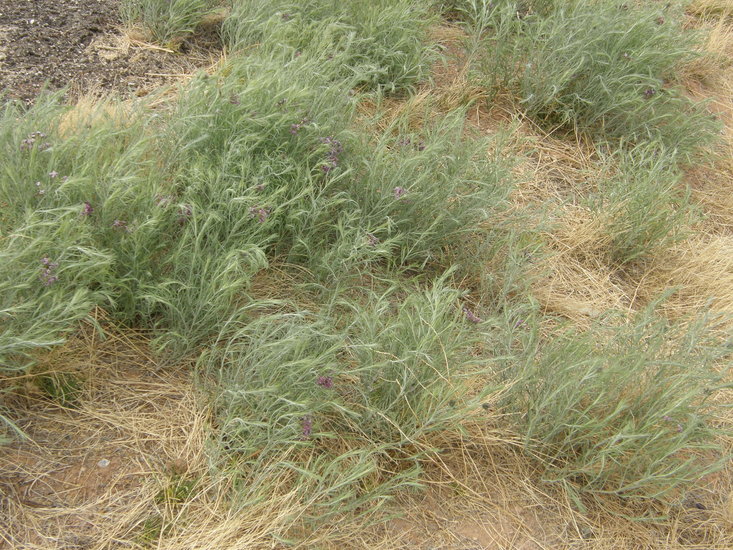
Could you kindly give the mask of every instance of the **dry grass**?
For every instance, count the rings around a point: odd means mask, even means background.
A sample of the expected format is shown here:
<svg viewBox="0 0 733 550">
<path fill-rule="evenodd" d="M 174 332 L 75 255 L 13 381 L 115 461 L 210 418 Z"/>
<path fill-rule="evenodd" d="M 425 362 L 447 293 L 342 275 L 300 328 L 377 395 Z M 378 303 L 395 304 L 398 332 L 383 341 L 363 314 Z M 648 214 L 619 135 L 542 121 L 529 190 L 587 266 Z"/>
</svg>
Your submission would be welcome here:
<svg viewBox="0 0 733 550">
<path fill-rule="evenodd" d="M 88 91 L 76 99 L 72 108 L 63 113 L 58 122 L 58 129 L 61 137 L 69 137 L 86 128 L 100 127 L 108 124 L 116 128 L 124 129 L 131 126 L 135 120 L 135 111 L 129 104 L 111 101 L 110 96 L 97 89 Z"/>
<path fill-rule="evenodd" d="M 92 548 L 113 547 L 119 540 L 134 540 L 136 528 L 156 509 L 155 498 L 164 473 L 175 467 L 184 476 L 198 477 L 205 473 L 204 440 L 205 411 L 199 408 L 186 375 L 179 372 L 160 370 L 152 359 L 142 334 L 111 331 L 103 341 L 91 327 L 85 327 L 73 340 L 42 358 L 32 376 L 25 380 L 25 390 L 13 404 L 14 415 L 30 439 L 2 449 L 0 453 L 0 474 L 7 496 L 2 504 L 8 521 L 2 537 L 8 548 L 70 548 L 72 544 Z M 62 405 L 40 390 L 35 382 L 43 376 L 73 376 L 83 388 L 73 402 Z"/>
<path fill-rule="evenodd" d="M 441 442 L 442 453 L 425 467 L 430 486 L 424 493 L 400 498 L 396 509 L 402 516 L 370 530 L 359 548 L 412 548 L 551 550 L 566 548 L 596 550 L 626 549 L 630 550 L 667 548 L 680 550 L 698 548 L 724 549 L 733 544 L 733 533 L 731 529 L 730 470 L 704 480 L 675 510 L 657 510 L 671 514 L 666 526 L 642 523 L 624 519 L 622 514 L 630 512 L 614 499 L 589 504 L 586 515 L 579 513 L 561 489 L 543 484 L 539 470 L 510 434 L 495 428 L 496 417 L 489 411 L 486 417 L 467 424 L 467 436 L 451 436 Z"/>
<path fill-rule="evenodd" d="M 664 311 L 673 318 L 680 318 L 704 311 L 709 307 L 712 311 L 731 317 L 728 326 L 733 319 L 733 235 L 710 235 L 700 234 L 656 256 L 640 281 L 636 298 L 641 300 L 650 299 L 668 289 L 678 289 L 663 306 Z"/>
<path fill-rule="evenodd" d="M 689 13 L 699 16 L 721 15 L 725 16 L 729 16 L 733 15 L 733 7 L 729 0 L 693 0 L 689 5 L 687 9 Z"/>
<path fill-rule="evenodd" d="M 567 206 L 562 209 L 554 231 L 545 234 L 551 254 L 537 268 L 542 274 L 533 285 L 533 293 L 542 305 L 545 313 L 558 314 L 584 327 L 610 310 L 627 310 L 630 302 L 625 286 L 612 266 L 607 263 L 606 252 L 609 245 L 608 237 L 603 233 L 604 224 L 586 208 Z"/>
</svg>

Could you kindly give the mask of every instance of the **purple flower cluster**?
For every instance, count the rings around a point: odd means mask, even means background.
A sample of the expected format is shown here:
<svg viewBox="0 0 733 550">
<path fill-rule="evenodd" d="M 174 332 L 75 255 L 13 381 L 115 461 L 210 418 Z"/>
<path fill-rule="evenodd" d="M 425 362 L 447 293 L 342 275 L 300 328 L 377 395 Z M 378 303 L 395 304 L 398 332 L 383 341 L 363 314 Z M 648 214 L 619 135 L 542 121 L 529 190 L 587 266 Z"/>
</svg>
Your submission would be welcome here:
<svg viewBox="0 0 733 550">
<path fill-rule="evenodd" d="M 296 135 L 301 128 L 310 122 L 310 120 L 306 117 L 305 117 L 298 123 L 292 124 L 290 128 L 290 133 L 294 135 Z"/>
<path fill-rule="evenodd" d="M 319 139 L 322 143 L 329 146 L 329 150 L 326 155 L 325 163 L 321 167 L 324 173 L 328 173 L 333 169 L 337 167 L 339 162 L 339 158 L 344 149 L 340 141 L 330 136 Z"/>
<path fill-rule="evenodd" d="M 117 219 L 113 221 L 112 226 L 113 228 L 123 230 L 129 230 L 128 226 L 126 221 Z"/>
<path fill-rule="evenodd" d="M 331 389 L 333 386 L 333 378 L 330 376 L 319 376 L 316 381 L 316 384 L 322 387 L 327 389 Z"/>
<path fill-rule="evenodd" d="M 396 144 L 401 147 L 407 147 L 412 146 L 419 151 L 423 151 L 426 147 L 423 140 L 415 143 L 414 144 L 409 137 L 401 139 Z"/>
<path fill-rule="evenodd" d="M 649 99 L 654 96 L 657 92 L 657 90 L 653 88 L 649 88 L 644 91 L 644 95 L 646 99 Z"/>
<path fill-rule="evenodd" d="M 462 309 L 468 320 L 473 323 L 481 323 L 483 320 L 479 317 L 466 306 L 465 307 L 464 305 Z"/>
<path fill-rule="evenodd" d="M 271 210 L 270 208 L 256 207 L 251 207 L 249 210 L 250 217 L 257 219 L 258 223 L 264 223 L 268 218 L 270 214 Z"/>
<path fill-rule="evenodd" d="M 82 217 L 91 215 L 94 211 L 93 207 L 89 201 L 85 201 L 82 208 L 81 215 Z"/>
<path fill-rule="evenodd" d="M 369 246 L 374 247 L 375 247 L 380 243 L 380 239 L 373 234 L 371 233 L 367 233 L 367 237 Z"/>
<path fill-rule="evenodd" d="M 393 193 L 396 200 L 398 200 L 407 194 L 407 190 L 400 186 L 398 186 L 394 188 Z"/>
<path fill-rule="evenodd" d="M 52 261 L 47 257 L 43 257 L 40 261 L 43 267 L 41 271 L 40 278 L 44 286 L 50 286 L 55 283 L 58 282 L 59 278 L 55 273 L 56 268 L 58 268 L 58 263 Z"/>
<path fill-rule="evenodd" d="M 179 207 L 179 213 L 177 221 L 179 225 L 183 225 L 189 220 L 193 213 L 191 206 L 186 204 Z"/>
<path fill-rule="evenodd" d="M 46 134 L 37 131 L 29 134 L 26 138 L 21 141 L 20 147 L 21 151 L 28 151 L 32 149 L 39 141 L 44 139 L 48 136 Z M 38 145 L 38 149 L 42 151 L 50 148 L 51 144 L 47 142 L 43 142 Z"/>
<path fill-rule="evenodd" d="M 301 439 L 304 440 L 309 439 L 312 433 L 313 423 L 311 415 L 307 415 L 302 418 L 302 430 Z"/>
</svg>

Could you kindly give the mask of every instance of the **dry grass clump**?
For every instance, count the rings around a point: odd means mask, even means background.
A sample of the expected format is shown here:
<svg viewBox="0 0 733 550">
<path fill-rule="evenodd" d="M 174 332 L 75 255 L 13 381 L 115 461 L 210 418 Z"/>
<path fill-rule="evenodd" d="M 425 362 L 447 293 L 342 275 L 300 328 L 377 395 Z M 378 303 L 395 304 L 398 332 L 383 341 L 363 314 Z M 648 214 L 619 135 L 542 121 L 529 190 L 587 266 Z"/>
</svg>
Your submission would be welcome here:
<svg viewBox="0 0 733 550">
<path fill-rule="evenodd" d="M 76 100 L 73 106 L 60 115 L 58 122 L 58 132 L 61 137 L 67 138 L 87 129 L 103 127 L 111 127 L 117 129 L 130 128 L 139 117 L 139 111 L 124 103 L 110 100 L 109 96 L 105 98 L 100 90 L 90 90 Z"/>
<path fill-rule="evenodd" d="M 610 237 L 604 233 L 604 222 L 595 216 L 587 208 L 567 206 L 561 211 L 559 220 L 553 231 L 544 234 L 550 253 L 537 268 L 543 273 L 533 286 L 533 294 L 538 299 L 546 313 L 559 314 L 582 326 L 587 326 L 590 321 L 611 310 L 627 309 L 629 302 L 626 290 L 612 267 L 608 265 L 606 252 L 610 244 Z"/>
<path fill-rule="evenodd" d="M 691 184 L 693 200 L 703 207 L 704 219 L 698 226 L 704 233 L 725 234 L 733 234 L 733 194 L 730 189 L 733 176 L 733 172 L 719 166 L 705 166 L 695 167 L 687 171 L 685 180 Z"/>
<path fill-rule="evenodd" d="M 576 135 L 571 138 L 543 130 L 528 118 L 521 115 L 516 121 L 514 151 L 521 160 L 516 166 L 514 174 L 517 179 L 517 185 L 512 195 L 514 202 L 521 205 L 530 203 L 547 204 L 561 204 L 594 188 L 602 174 L 597 153 L 592 143 L 581 135 Z"/>
<path fill-rule="evenodd" d="M 13 417 L 29 438 L 0 449 L 0 476 L 6 496 L 2 505 L 5 518 L 1 540 L 10 548 L 66 548 L 71 547 L 106 548 L 125 540 L 132 544 L 149 515 L 163 506 L 159 502 L 160 487 L 170 475 L 191 481 L 200 478 L 206 470 L 204 451 L 206 412 L 199 405 L 186 376 L 174 371 L 163 371 L 153 361 L 144 336 L 130 331 L 109 331 L 102 339 L 91 326 L 86 326 L 76 337 L 42 357 L 32 372 L 23 378 L 24 390 L 13 398 Z"/>
<path fill-rule="evenodd" d="M 611 497 L 590 505 L 584 514 L 577 511 L 568 495 L 557 486 L 548 485 L 542 481 L 542 472 L 531 458 L 522 452 L 515 436 L 497 427 L 500 420 L 494 411 L 487 411 L 484 417 L 478 417 L 466 423 L 466 434 L 446 437 L 439 446 L 444 450 L 425 467 L 429 482 L 425 492 L 413 495 L 402 495 L 391 509 L 402 514 L 399 518 L 366 530 L 353 547 L 402 549 L 433 548 L 502 550 L 509 548 L 527 550 L 552 550 L 560 548 L 574 548 L 592 550 L 634 550 L 728 548 L 733 542 L 733 514 L 730 509 L 730 472 L 724 471 L 704 479 L 677 508 L 655 511 L 670 514 L 669 522 L 664 525 L 634 521 L 623 517 L 630 510 Z"/>
<path fill-rule="evenodd" d="M 717 15 L 712 17 L 700 14 L 700 18 L 694 21 L 693 25 L 703 32 L 705 36 L 705 40 L 702 46 L 702 55 L 686 63 L 680 70 L 680 78 L 688 88 L 693 87 L 697 83 L 703 84 L 707 88 L 712 91 L 730 88 L 730 75 L 733 64 L 731 57 L 733 53 L 733 31 L 725 15 Z"/>
<path fill-rule="evenodd" d="M 692 14 L 705 16 L 708 15 L 720 15 L 729 16 L 733 14 L 733 7 L 728 0 L 692 0 L 688 6 L 687 11 Z"/>
<path fill-rule="evenodd" d="M 639 283 L 637 298 L 643 301 L 659 295 L 666 290 L 674 288 L 676 292 L 661 306 L 668 316 L 678 318 L 701 312 L 709 307 L 712 311 L 728 316 L 733 316 L 733 235 L 700 234 L 670 248 L 654 258 L 646 273 Z"/>
<path fill-rule="evenodd" d="M 210 420 L 208 410 L 199 400 L 186 369 L 164 367 L 154 361 L 145 334 L 111 329 L 103 338 L 88 325 L 64 345 L 44 355 L 33 372 L 22 379 L 24 389 L 13 397 L 14 419 L 29 437 L 0 449 L 0 483 L 4 496 L 0 501 L 3 529 L 0 533 L 0 548 L 56 549 L 73 548 L 105 549 L 123 547 L 172 549 L 272 548 L 274 533 L 288 528 L 287 518 L 296 517 L 303 504 L 294 495 L 279 491 L 275 483 L 243 512 L 231 508 L 231 484 L 211 474 L 206 453 Z M 312 538 L 303 541 L 302 548 L 318 541 Z"/>
</svg>

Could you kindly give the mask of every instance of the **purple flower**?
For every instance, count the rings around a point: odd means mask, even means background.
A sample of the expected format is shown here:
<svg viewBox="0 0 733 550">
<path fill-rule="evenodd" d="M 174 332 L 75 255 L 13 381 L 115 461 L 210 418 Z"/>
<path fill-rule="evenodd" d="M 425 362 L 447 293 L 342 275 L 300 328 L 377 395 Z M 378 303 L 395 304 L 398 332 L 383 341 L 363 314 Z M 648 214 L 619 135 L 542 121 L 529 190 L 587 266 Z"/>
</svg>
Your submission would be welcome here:
<svg viewBox="0 0 733 550">
<path fill-rule="evenodd" d="M 301 439 L 305 440 L 310 438 L 312 432 L 313 424 L 312 419 L 310 415 L 307 415 L 302 418 L 302 432 Z"/>
<path fill-rule="evenodd" d="M 89 201 L 85 201 L 83 206 L 82 209 L 81 215 L 83 216 L 87 216 L 91 215 L 94 211 L 93 207 Z"/>
<path fill-rule="evenodd" d="M 179 215 L 177 220 L 179 225 L 184 225 L 188 219 L 192 216 L 192 207 L 188 204 L 180 206 L 179 211 Z"/>
<path fill-rule="evenodd" d="M 318 385 L 327 389 L 331 389 L 333 386 L 333 378 L 330 376 L 319 376 L 316 381 L 317 385 Z"/>
<path fill-rule="evenodd" d="M 41 273 L 39 277 L 44 286 L 50 286 L 55 283 L 59 281 L 59 277 L 54 273 L 58 266 L 58 263 L 51 261 L 49 257 L 44 257 L 39 261 L 44 267 L 42 268 Z"/>
<path fill-rule="evenodd" d="M 290 131 L 291 134 L 296 135 L 301 128 L 310 122 L 310 121 L 307 117 L 303 117 L 299 123 L 297 123 L 291 124 Z"/>
<path fill-rule="evenodd" d="M 127 229 L 127 221 L 117 219 L 113 221 L 112 226 L 114 228 L 123 229 Z"/>
<path fill-rule="evenodd" d="M 47 137 L 46 134 L 37 131 L 29 134 L 25 139 L 21 141 L 20 150 L 30 150 L 35 144 L 37 140 L 42 139 Z M 44 143 L 38 147 L 39 149 L 44 150 L 50 147 L 50 143 Z"/>
<path fill-rule="evenodd" d="M 255 207 L 251 207 L 249 210 L 250 218 L 257 218 L 258 223 L 264 223 L 269 216 L 271 209 L 269 208 Z"/>
<path fill-rule="evenodd" d="M 467 306 L 463 306 L 462 310 L 465 313 L 466 317 L 470 322 L 475 323 L 481 323 L 483 320 L 470 310 Z"/>
<path fill-rule="evenodd" d="M 325 164 L 320 167 L 326 174 L 338 166 L 340 153 L 343 153 L 344 149 L 340 141 L 331 136 L 320 138 L 320 142 L 329 146 L 329 150 L 326 155 Z"/>
<path fill-rule="evenodd" d="M 41 277 L 43 285 L 46 286 L 50 286 L 54 284 L 59 280 L 58 276 L 50 274 L 47 270 L 46 272 L 42 273 Z"/>
<path fill-rule="evenodd" d="M 48 174 L 51 179 L 55 178 L 59 175 L 57 171 L 53 170 L 55 171 L 52 171 Z"/>
<path fill-rule="evenodd" d="M 400 186 L 398 186 L 394 188 L 393 192 L 395 199 L 399 199 L 405 195 L 406 193 L 407 195 L 407 190 Z"/>
<path fill-rule="evenodd" d="M 367 237 L 369 246 L 375 247 L 376 246 L 380 243 L 380 239 L 371 233 L 367 233 Z"/>
<path fill-rule="evenodd" d="M 655 95 L 657 92 L 658 91 L 653 88 L 649 88 L 644 91 L 644 97 L 648 99 Z"/>
<path fill-rule="evenodd" d="M 412 146 L 419 151 L 423 151 L 426 147 L 424 141 L 420 141 L 413 144 L 412 140 L 408 137 L 400 139 L 396 144 L 401 147 L 405 147 Z"/>
</svg>

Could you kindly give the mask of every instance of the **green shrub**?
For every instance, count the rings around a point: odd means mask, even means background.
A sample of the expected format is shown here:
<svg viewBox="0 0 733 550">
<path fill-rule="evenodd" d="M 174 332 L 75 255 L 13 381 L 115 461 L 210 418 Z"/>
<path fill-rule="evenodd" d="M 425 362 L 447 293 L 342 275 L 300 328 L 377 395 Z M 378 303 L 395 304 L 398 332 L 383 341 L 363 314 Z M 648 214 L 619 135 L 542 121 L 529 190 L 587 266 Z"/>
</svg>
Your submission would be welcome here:
<svg viewBox="0 0 733 550">
<path fill-rule="evenodd" d="M 511 181 L 499 154 L 491 157 L 486 153 L 489 141 L 464 134 L 465 110 L 458 110 L 448 115 L 429 120 L 427 115 L 424 123 L 418 131 L 408 125 L 409 116 L 399 117 L 384 130 L 375 142 L 364 136 L 362 143 L 354 143 L 355 151 L 347 160 L 352 173 L 337 184 L 349 201 L 354 202 L 363 230 L 362 242 L 374 246 L 384 243 L 393 250 L 392 261 L 398 265 L 422 264 L 442 260 L 448 247 L 459 248 L 468 237 L 483 232 L 507 208 L 507 197 L 511 189 Z M 467 263 L 476 258 L 463 258 Z"/>
<path fill-rule="evenodd" d="M 550 126 L 563 126 L 604 139 L 634 142 L 658 141 L 680 153 L 684 161 L 714 138 L 717 126 L 703 105 L 688 100 L 679 88 L 674 86 L 675 70 L 695 56 L 695 34 L 682 28 L 682 19 L 673 8 L 663 12 L 654 7 L 629 7 L 625 10 L 614 3 L 585 3 L 579 2 L 557 8 L 547 16 L 533 15 L 519 16 L 510 9 L 493 9 L 487 22 L 486 52 L 479 64 L 479 70 L 486 84 L 507 86 L 518 94 L 521 105 L 530 116 Z"/>
<path fill-rule="evenodd" d="M 232 49 L 245 51 L 255 48 L 278 54 L 281 58 L 290 59 L 299 56 L 322 59 L 325 64 L 335 66 L 341 76 L 354 78 L 356 84 L 391 92 L 410 88 L 427 75 L 428 63 L 431 58 L 431 49 L 425 45 L 427 28 L 432 21 L 428 4 L 409 0 L 378 0 L 370 2 L 340 2 L 336 0 L 310 0 L 302 2 L 287 0 L 246 0 L 235 5 L 223 28 L 224 39 Z"/>
<path fill-rule="evenodd" d="M 543 465 L 545 481 L 564 485 L 582 508 L 582 498 L 611 494 L 629 501 L 653 499 L 672 501 L 685 488 L 725 463 L 714 439 L 719 432 L 715 419 L 719 407 L 713 396 L 724 384 L 726 369 L 719 361 L 725 352 L 711 339 L 703 320 L 684 328 L 657 317 L 650 310 L 621 326 L 600 325 L 585 334 L 570 329 L 546 340 L 539 337 L 536 323 L 526 316 L 521 325 L 511 324 L 506 345 L 521 352 L 518 359 L 511 359 L 504 371 L 507 388 L 501 399 L 501 408 L 510 416 L 523 439 L 525 449 Z"/>
<path fill-rule="evenodd" d="M 689 200 L 689 191 L 681 181 L 681 173 L 676 166 L 675 155 L 659 145 L 640 145 L 628 151 L 611 155 L 606 161 L 616 172 L 600 184 L 599 195 L 590 200 L 591 207 L 604 223 L 605 230 L 611 242 L 610 259 L 617 264 L 625 264 L 642 259 L 650 254 L 683 238 L 686 234 L 693 208 Z"/>
<path fill-rule="evenodd" d="M 287 480 L 286 491 L 296 491 L 309 508 L 300 518 L 315 523 L 352 511 L 363 513 L 383 502 L 398 489 L 419 483 L 420 460 L 430 448 L 426 437 L 433 432 L 457 429 L 467 413 L 477 406 L 480 396 L 469 400 L 462 379 L 482 369 L 481 362 L 470 355 L 471 346 L 480 339 L 481 327 L 467 322 L 458 304 L 459 293 L 438 282 L 426 291 L 413 290 L 406 298 L 401 294 L 409 289 L 390 289 L 380 295 L 366 296 L 367 307 L 361 301 L 341 302 L 335 323 L 327 322 L 328 315 L 286 314 L 263 315 L 240 326 L 233 322 L 199 363 L 206 375 L 218 432 L 218 465 L 233 477 L 244 501 L 269 479 Z"/>
<path fill-rule="evenodd" d="M 170 46 L 192 34 L 205 15 L 207 15 L 218 2 L 214 0 L 123 0 L 120 7 L 122 18 L 125 23 L 131 25 L 140 21 L 152 39 L 162 45 Z"/>
</svg>

